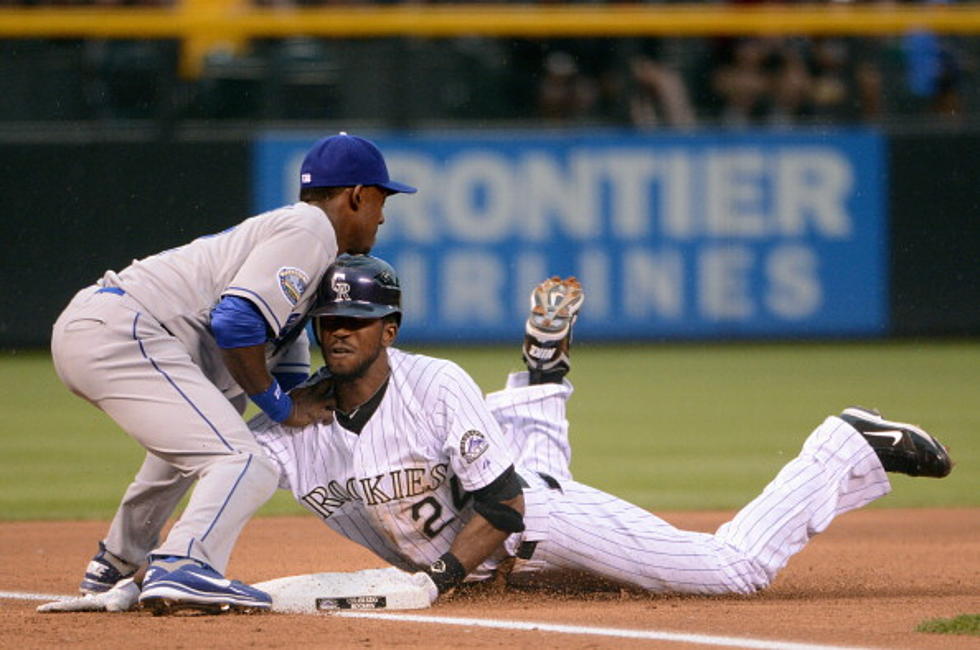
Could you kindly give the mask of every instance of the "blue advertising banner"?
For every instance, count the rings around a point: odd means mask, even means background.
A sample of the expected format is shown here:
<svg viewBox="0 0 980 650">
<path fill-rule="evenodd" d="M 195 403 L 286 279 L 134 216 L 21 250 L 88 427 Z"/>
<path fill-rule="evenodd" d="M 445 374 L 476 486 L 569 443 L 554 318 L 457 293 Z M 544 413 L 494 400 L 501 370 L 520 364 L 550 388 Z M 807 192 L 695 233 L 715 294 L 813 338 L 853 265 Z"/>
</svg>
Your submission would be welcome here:
<svg viewBox="0 0 980 650">
<path fill-rule="evenodd" d="M 642 135 L 602 132 L 542 135 L 533 132 L 370 137 L 383 149 L 393 178 L 420 187 L 418 195 L 390 197 L 375 253 L 395 265 L 403 282 L 405 317 L 402 339 L 436 342 L 518 340 L 532 286 L 550 275 L 579 276 L 587 294 L 575 335 L 583 339 L 661 339 L 862 336 L 883 334 L 887 325 L 887 293 L 884 140 L 869 129 L 813 132 L 702 132 L 680 135 Z M 269 133 L 254 143 L 255 207 L 260 211 L 295 201 L 298 191 L 298 167 L 314 137 Z"/>
</svg>

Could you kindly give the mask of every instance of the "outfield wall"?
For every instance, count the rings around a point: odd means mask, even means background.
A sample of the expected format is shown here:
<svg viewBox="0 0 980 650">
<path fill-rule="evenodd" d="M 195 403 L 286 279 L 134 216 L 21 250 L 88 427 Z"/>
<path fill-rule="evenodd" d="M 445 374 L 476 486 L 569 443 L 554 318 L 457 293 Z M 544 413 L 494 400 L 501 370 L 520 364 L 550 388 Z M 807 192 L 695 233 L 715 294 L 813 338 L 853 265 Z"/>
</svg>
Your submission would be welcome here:
<svg viewBox="0 0 980 650">
<path fill-rule="evenodd" d="M 394 176 L 423 189 L 417 196 L 391 198 L 376 252 L 399 268 L 405 285 L 406 337 L 425 341 L 508 339 L 525 316 L 529 290 L 548 274 L 576 275 L 590 293 L 575 333 L 583 339 L 702 338 L 809 336 L 875 336 L 888 329 L 884 138 L 875 132 L 854 130 L 829 133 L 700 131 L 695 135 L 641 135 L 619 132 L 593 132 L 577 137 L 502 132 L 378 138 Z M 297 194 L 299 164 L 315 138 L 270 134 L 256 142 L 255 170 L 256 210 L 273 209 Z"/>
<path fill-rule="evenodd" d="M 980 199 L 975 184 L 980 134 L 881 134 L 865 130 L 648 135 L 608 132 L 544 135 L 535 132 L 392 136 L 377 133 L 395 175 L 422 188 L 418 196 L 391 198 L 377 253 L 396 262 L 406 282 L 407 339 L 442 341 L 510 340 L 522 314 L 527 287 L 546 273 L 578 273 L 589 286 L 589 310 L 577 331 L 583 338 L 628 340 L 821 338 L 980 334 Z M 272 133 L 247 141 L 0 144 L 5 289 L 0 300 L 0 346 L 46 346 L 51 322 L 76 289 L 130 260 L 224 228 L 257 209 L 273 206 L 293 195 L 296 160 L 314 136 L 307 133 Z"/>
</svg>

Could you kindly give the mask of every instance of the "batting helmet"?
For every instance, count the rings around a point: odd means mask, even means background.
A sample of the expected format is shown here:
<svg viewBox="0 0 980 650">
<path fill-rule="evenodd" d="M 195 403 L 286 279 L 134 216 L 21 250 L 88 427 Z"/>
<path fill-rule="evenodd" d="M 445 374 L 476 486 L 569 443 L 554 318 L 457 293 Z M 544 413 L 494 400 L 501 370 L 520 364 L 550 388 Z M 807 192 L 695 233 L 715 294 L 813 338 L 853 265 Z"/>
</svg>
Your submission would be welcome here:
<svg viewBox="0 0 980 650">
<path fill-rule="evenodd" d="M 380 258 L 362 254 L 355 255 L 343 254 L 327 269 L 317 291 L 316 305 L 311 312 L 311 316 L 341 316 L 366 319 L 382 318 L 389 315 L 395 315 L 399 323 L 401 319 L 400 299 L 401 291 L 397 275 L 393 267 Z"/>
</svg>

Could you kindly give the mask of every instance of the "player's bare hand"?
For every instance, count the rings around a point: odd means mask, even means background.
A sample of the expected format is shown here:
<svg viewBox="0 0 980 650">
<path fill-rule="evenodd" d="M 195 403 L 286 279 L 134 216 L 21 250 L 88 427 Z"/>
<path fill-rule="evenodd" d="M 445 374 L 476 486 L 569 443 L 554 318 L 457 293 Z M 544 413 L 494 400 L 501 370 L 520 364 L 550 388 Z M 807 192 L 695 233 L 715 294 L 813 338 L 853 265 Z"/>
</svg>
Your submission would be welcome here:
<svg viewBox="0 0 980 650">
<path fill-rule="evenodd" d="M 293 403 L 293 409 L 290 416 L 281 423 L 290 427 L 302 427 L 316 422 L 329 423 L 333 421 L 333 412 L 336 407 L 336 400 L 333 389 L 333 380 L 328 378 L 311 385 L 295 388 L 290 393 Z"/>
</svg>

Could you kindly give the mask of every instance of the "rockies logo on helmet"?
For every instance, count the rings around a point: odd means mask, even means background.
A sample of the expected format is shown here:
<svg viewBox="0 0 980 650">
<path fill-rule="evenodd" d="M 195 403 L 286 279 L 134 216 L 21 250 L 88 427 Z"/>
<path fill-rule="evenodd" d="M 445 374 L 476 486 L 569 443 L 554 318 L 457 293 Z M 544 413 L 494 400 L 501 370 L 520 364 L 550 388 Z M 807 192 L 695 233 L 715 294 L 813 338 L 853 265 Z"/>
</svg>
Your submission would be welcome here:
<svg viewBox="0 0 980 650">
<path fill-rule="evenodd" d="M 389 315 L 395 315 L 399 324 L 401 319 L 400 299 L 401 293 L 399 281 L 395 270 L 384 260 L 368 255 L 356 255 L 342 254 L 327 270 L 317 292 L 316 307 L 311 311 L 311 316 L 341 316 L 368 319 L 382 318 Z"/>
<path fill-rule="evenodd" d="M 336 271 L 333 275 L 330 282 L 331 288 L 335 295 L 334 302 L 342 302 L 351 300 L 350 293 L 350 285 L 346 282 L 344 273 L 340 271 Z"/>
</svg>

